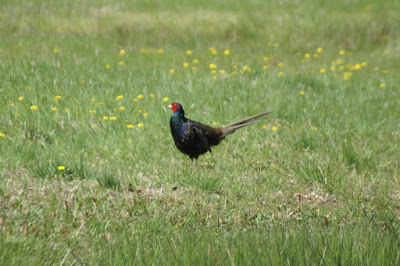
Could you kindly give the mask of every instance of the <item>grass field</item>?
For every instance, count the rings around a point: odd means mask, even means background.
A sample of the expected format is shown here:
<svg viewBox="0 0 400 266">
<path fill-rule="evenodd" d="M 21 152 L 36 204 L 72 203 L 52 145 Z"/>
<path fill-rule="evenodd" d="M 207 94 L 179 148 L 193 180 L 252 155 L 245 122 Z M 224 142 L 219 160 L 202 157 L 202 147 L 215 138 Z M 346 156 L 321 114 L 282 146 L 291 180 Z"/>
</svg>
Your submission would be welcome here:
<svg viewBox="0 0 400 266">
<path fill-rule="evenodd" d="M 400 4 L 397 0 L 379 1 L 346 0 L 338 1 L 169 1 L 45 1 L 7 0 L 0 4 L 0 264 L 133 264 L 332 265 L 400 265 L 400 75 Z M 170 111 L 167 106 L 173 101 L 180 102 L 189 118 L 211 125 L 220 126 L 263 111 L 273 112 L 265 120 L 233 134 L 194 164 L 176 149 L 169 131 Z"/>
</svg>

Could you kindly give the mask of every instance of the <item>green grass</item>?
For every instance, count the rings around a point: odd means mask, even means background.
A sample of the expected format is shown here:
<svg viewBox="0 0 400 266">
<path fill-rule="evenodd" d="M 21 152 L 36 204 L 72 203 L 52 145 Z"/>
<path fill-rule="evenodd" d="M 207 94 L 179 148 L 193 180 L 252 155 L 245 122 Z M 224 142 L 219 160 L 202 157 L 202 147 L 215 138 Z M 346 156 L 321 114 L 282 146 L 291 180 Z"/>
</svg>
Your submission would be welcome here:
<svg viewBox="0 0 400 266">
<path fill-rule="evenodd" d="M 187 264 L 307 265 L 326 264 L 398 265 L 400 261 L 400 175 L 400 114 L 399 110 L 400 20 L 398 1 L 283 1 L 157 1 L 138 3 L 127 1 L 20 1 L 2 1 L 0 11 L 0 259 L 3 264 Z M 175 149 L 169 130 L 170 111 L 167 106 L 172 101 L 181 102 L 188 117 L 212 125 L 214 121 L 219 126 L 267 110 L 272 112 L 264 121 L 236 132 L 195 163 Z M 211 73 L 210 64 L 217 65 L 217 73 Z M 210 53 L 209 47 L 216 47 L 217 55 Z"/>
</svg>

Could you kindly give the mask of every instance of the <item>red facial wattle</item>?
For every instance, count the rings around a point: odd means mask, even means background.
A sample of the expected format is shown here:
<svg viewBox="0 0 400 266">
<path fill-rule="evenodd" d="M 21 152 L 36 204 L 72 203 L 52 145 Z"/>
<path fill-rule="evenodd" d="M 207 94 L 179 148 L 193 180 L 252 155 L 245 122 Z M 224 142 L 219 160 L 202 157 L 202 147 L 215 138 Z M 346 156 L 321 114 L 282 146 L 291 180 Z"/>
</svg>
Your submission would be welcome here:
<svg viewBox="0 0 400 266">
<path fill-rule="evenodd" d="M 172 103 L 171 106 L 172 111 L 175 113 L 178 109 L 178 104 L 174 103 Z"/>
</svg>

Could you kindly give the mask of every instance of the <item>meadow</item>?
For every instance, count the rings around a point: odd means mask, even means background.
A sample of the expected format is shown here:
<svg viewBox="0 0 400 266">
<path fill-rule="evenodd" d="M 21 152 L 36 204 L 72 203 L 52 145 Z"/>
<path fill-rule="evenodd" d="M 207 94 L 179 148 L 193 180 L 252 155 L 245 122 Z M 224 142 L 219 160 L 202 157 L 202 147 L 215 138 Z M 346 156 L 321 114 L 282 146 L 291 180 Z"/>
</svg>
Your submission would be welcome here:
<svg viewBox="0 0 400 266">
<path fill-rule="evenodd" d="M 50 1 L 4 0 L 0 4 L 0 260 L 3 265 L 81 264 L 288 265 L 400 265 L 400 75 L 400 2 L 396 0 L 378 1 L 351 0 L 329 1 L 188 1 L 96 1 L 92 0 Z M 272 111 L 263 121 L 238 131 L 194 163 L 175 148 L 169 129 L 171 110 L 167 107 L 172 101 L 183 104 L 187 117 L 217 127 L 263 111 Z"/>
</svg>

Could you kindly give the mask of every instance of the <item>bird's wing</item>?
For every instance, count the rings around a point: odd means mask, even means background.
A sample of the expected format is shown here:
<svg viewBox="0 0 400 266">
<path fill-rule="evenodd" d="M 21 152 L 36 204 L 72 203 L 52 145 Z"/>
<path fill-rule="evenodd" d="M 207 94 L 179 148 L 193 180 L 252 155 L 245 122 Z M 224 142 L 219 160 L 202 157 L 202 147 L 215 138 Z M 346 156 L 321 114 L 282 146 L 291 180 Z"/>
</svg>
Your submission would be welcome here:
<svg viewBox="0 0 400 266">
<path fill-rule="evenodd" d="M 202 126 L 202 124 L 194 121 L 189 120 L 188 123 L 189 131 L 191 131 L 194 133 L 192 134 L 193 140 L 198 140 L 198 145 L 202 147 L 205 151 L 209 151 L 210 149 L 210 145 L 209 145 L 205 130 L 204 129 Z"/>
</svg>

